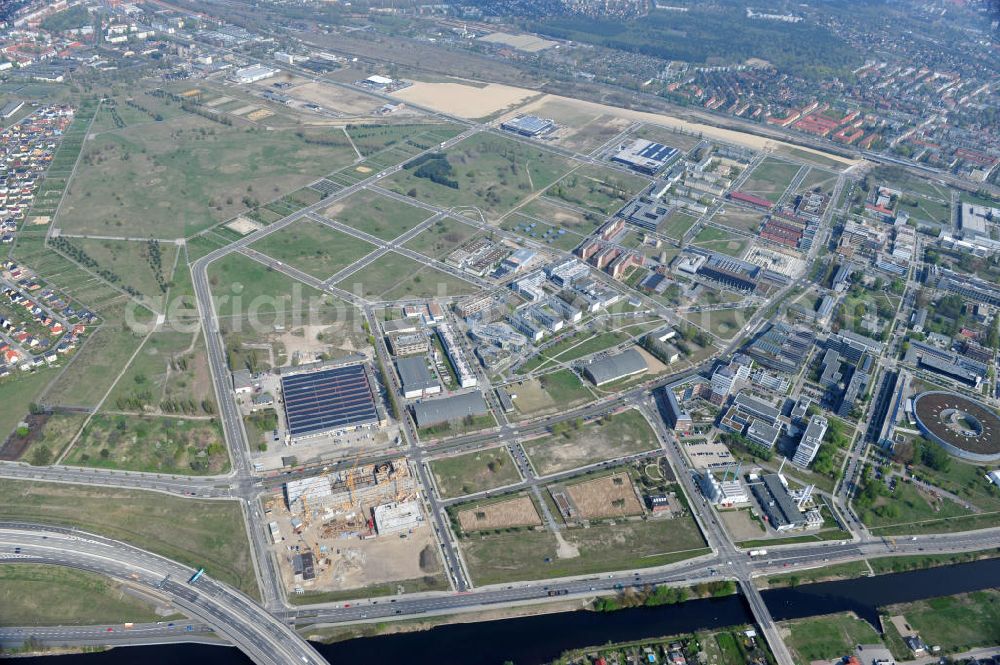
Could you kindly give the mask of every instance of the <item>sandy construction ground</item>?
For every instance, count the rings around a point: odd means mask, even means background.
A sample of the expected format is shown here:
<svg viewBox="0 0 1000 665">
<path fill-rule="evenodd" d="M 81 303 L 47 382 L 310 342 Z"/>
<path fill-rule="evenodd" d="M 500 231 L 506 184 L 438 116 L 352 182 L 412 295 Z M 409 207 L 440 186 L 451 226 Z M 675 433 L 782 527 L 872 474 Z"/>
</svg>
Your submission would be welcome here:
<svg viewBox="0 0 1000 665">
<path fill-rule="evenodd" d="M 314 103 L 328 109 L 341 113 L 351 115 L 369 115 L 376 109 L 382 106 L 382 102 L 377 98 L 345 88 L 317 82 L 309 82 L 292 88 L 284 93 L 294 98 Z"/>
<path fill-rule="evenodd" d="M 538 93 L 532 90 L 491 83 L 480 86 L 457 82 L 431 83 L 415 81 L 412 85 L 393 94 L 396 98 L 445 113 L 466 118 L 481 118 L 510 108 L 518 104 L 522 104 Z"/>
<path fill-rule="evenodd" d="M 241 216 L 225 225 L 229 229 L 241 235 L 247 235 L 263 228 L 263 225 L 255 221 L 242 216 Z"/>
<path fill-rule="evenodd" d="M 643 509 L 627 473 L 618 473 L 613 475 L 569 486 L 566 491 L 576 506 L 582 518 L 603 518 L 642 514 Z"/>
<path fill-rule="evenodd" d="M 403 539 L 396 534 L 390 534 L 366 541 L 355 539 L 348 540 L 340 547 L 340 556 L 334 552 L 330 557 L 331 563 L 328 578 L 321 580 L 328 589 L 336 590 L 356 588 L 388 582 L 413 579 L 438 572 L 440 568 L 431 528 L 426 524 L 415 529 Z M 425 568 L 420 567 L 420 552 L 429 547 L 432 554 L 424 557 L 434 564 Z"/>
<path fill-rule="evenodd" d="M 757 150 L 768 150 L 780 146 L 812 153 L 843 163 L 845 167 L 856 165 L 859 161 L 832 154 L 761 137 L 755 135 L 682 120 L 666 115 L 618 108 L 592 102 L 552 95 L 545 95 L 517 109 L 519 113 L 531 114 L 536 112 L 540 113 L 545 104 L 557 101 L 577 106 L 583 111 L 588 111 L 596 115 L 609 114 L 635 121 L 644 122 L 701 134 L 708 138 L 741 145 Z"/>
<path fill-rule="evenodd" d="M 547 40 L 533 35 L 521 34 L 517 35 L 503 32 L 495 32 L 480 38 L 480 41 L 506 45 L 522 51 L 533 53 L 541 51 L 558 45 L 556 41 Z"/>
<path fill-rule="evenodd" d="M 508 500 L 484 505 L 479 505 L 460 511 L 458 516 L 461 527 L 467 533 L 476 531 L 498 529 L 522 526 L 533 526 L 540 525 L 541 521 L 531 499 L 527 495 Z"/>
</svg>

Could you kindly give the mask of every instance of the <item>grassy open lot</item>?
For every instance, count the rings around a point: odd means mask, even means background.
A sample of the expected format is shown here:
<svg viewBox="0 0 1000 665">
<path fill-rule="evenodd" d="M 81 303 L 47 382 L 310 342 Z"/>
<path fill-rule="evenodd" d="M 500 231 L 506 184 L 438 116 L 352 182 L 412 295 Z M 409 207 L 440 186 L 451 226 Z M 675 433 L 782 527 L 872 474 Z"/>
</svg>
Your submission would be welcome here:
<svg viewBox="0 0 1000 665">
<path fill-rule="evenodd" d="M 899 201 L 898 210 L 907 212 L 913 220 L 932 222 L 938 224 L 949 225 L 951 219 L 950 204 L 922 197 L 910 196 L 904 196 Z"/>
<path fill-rule="evenodd" d="M 546 191 L 544 195 L 605 215 L 610 215 L 619 209 L 647 186 L 650 181 L 642 177 L 598 166 L 588 165 L 575 170 Z"/>
<path fill-rule="evenodd" d="M 746 211 L 740 208 L 732 207 L 712 217 L 712 221 L 718 224 L 740 231 L 756 234 L 761 225 L 762 215 L 756 212 Z"/>
<path fill-rule="evenodd" d="M 87 142 L 78 172 L 70 186 L 57 223 L 69 232 L 171 238 L 188 235 L 293 190 L 354 159 L 355 153 L 340 130 L 331 128 L 290 131 L 273 131 L 225 126 L 189 113 L 160 122 L 147 123 L 100 135 Z"/>
<path fill-rule="evenodd" d="M 29 481 L 0 480 L 0 518 L 78 527 L 152 551 L 194 568 L 204 566 L 208 574 L 255 597 L 259 597 L 244 523 L 239 503 L 234 501 L 184 499 L 154 492 Z"/>
<path fill-rule="evenodd" d="M 236 253 L 227 255 L 211 264 L 208 269 L 209 281 L 218 316 L 237 319 L 252 313 L 264 325 L 280 324 L 290 328 L 294 316 L 301 315 L 305 320 L 309 314 L 321 317 L 335 309 L 332 297 L 324 294 L 248 257 Z"/>
<path fill-rule="evenodd" d="M 386 241 L 396 238 L 428 218 L 431 214 L 425 210 L 368 190 L 363 190 L 333 204 L 323 212 L 325 216 Z"/>
<path fill-rule="evenodd" d="M 584 236 L 545 222 L 533 217 L 528 217 L 518 211 L 505 217 L 500 225 L 502 229 L 522 238 L 544 243 L 557 250 L 570 251 L 583 241 Z M 545 203 L 541 200 L 536 200 L 535 203 Z"/>
<path fill-rule="evenodd" d="M 554 372 L 506 386 L 509 392 L 516 394 L 517 398 L 513 400 L 515 408 L 522 417 L 534 417 L 562 411 L 582 404 L 595 398 L 575 373 L 567 368 Z"/>
<path fill-rule="evenodd" d="M 946 200 L 950 200 L 950 193 L 947 185 L 939 184 L 928 178 L 912 174 L 900 167 L 892 166 L 877 166 L 871 170 L 869 176 L 872 182 L 883 184 L 911 193 L 926 197 Z"/>
<path fill-rule="evenodd" d="M 879 644 L 882 640 L 871 625 L 852 614 L 843 613 L 781 623 L 788 631 L 786 642 L 797 663 L 804 665 L 816 660 L 831 661 L 853 653 L 857 644 Z"/>
<path fill-rule="evenodd" d="M 194 415 L 215 413 L 215 399 L 203 339 L 200 332 L 196 333 L 158 331 L 153 333 L 110 394 L 106 407 L 113 410 L 142 412 L 156 410 Z"/>
<path fill-rule="evenodd" d="M 453 218 L 445 218 L 436 221 L 428 228 L 417 235 L 406 244 L 407 248 L 436 259 L 442 259 L 452 251 L 468 241 L 479 232 L 477 228 Z"/>
<path fill-rule="evenodd" d="M 730 238 L 732 239 L 719 240 L 704 242 L 697 242 L 698 246 L 708 250 L 728 255 L 739 258 L 744 254 L 749 241 L 742 239 Z"/>
<path fill-rule="evenodd" d="M 109 415 L 100 414 L 93 417 L 66 458 L 67 464 L 93 467 L 167 473 L 219 474 L 228 470 L 229 460 L 220 427 L 215 420 L 198 420 L 168 417 Z"/>
<path fill-rule="evenodd" d="M 631 409 L 603 418 L 593 423 L 578 425 L 573 423 L 549 436 L 524 442 L 522 446 L 540 475 L 547 475 L 607 460 L 654 449 L 659 445 L 655 434 L 642 414 L 638 410 Z"/>
<path fill-rule="evenodd" d="M 605 216 L 592 211 L 580 210 L 564 204 L 558 200 L 542 196 L 529 201 L 517 209 L 516 213 L 522 215 L 526 218 L 525 223 L 538 223 L 539 227 L 547 224 L 564 229 L 569 233 L 575 233 L 585 236 L 590 234 L 605 220 Z M 536 232 L 534 238 L 541 241 L 548 241 L 544 236 L 545 228 L 537 228 L 522 232 L 530 236 L 531 232 Z"/>
<path fill-rule="evenodd" d="M 461 142 L 444 153 L 445 160 L 437 160 L 447 171 L 446 178 L 455 183 L 454 187 L 419 176 L 420 166 L 401 171 L 387 180 L 387 186 L 400 193 L 444 207 L 463 206 L 478 206 L 490 220 L 513 208 L 527 197 L 546 188 L 573 167 L 570 161 L 544 150 L 506 138 L 480 133 Z"/>
<path fill-rule="evenodd" d="M 659 566 L 708 553 L 695 522 L 689 516 L 669 520 L 629 520 L 615 524 L 603 523 L 593 524 L 588 528 L 568 528 L 560 531 L 567 544 L 578 551 L 580 555 L 570 558 L 558 558 L 557 553 L 558 544 L 554 535 L 544 528 L 477 535 L 459 540 L 472 577 L 477 585 L 493 584 Z"/>
<path fill-rule="evenodd" d="M 684 315 L 686 319 L 702 328 L 711 332 L 724 340 L 730 339 L 736 335 L 754 313 L 755 308 L 748 308 L 744 309 L 736 309 L 716 310 L 700 312 L 691 312 Z"/>
<path fill-rule="evenodd" d="M 525 373 L 552 365 L 557 362 L 566 363 L 603 351 L 626 341 L 632 336 L 640 336 L 652 328 L 662 325 L 662 321 L 630 322 L 616 329 L 599 332 L 583 329 L 545 348 L 517 369 L 517 373 Z"/>
<path fill-rule="evenodd" d="M 157 243 L 73 238 L 67 240 L 68 243 L 88 256 L 98 264 L 96 270 L 107 270 L 120 277 L 119 287 L 128 287 L 151 299 L 161 298 L 167 289 L 177 253 L 177 246 L 172 243 Z"/>
<path fill-rule="evenodd" d="M 886 608 L 886 612 L 892 615 L 902 614 L 913 629 L 930 645 L 939 645 L 944 652 L 959 652 L 982 646 L 991 646 L 1000 643 L 1000 590 L 988 589 L 967 594 L 928 599 Z"/>
<path fill-rule="evenodd" d="M 661 233 L 675 239 L 680 240 L 693 225 L 697 221 L 697 217 L 681 211 L 675 210 L 662 222 L 657 230 Z"/>
<path fill-rule="evenodd" d="M 431 461 L 430 466 L 436 480 L 438 489 L 442 497 L 447 498 L 469 494 L 511 484 L 520 481 L 520 475 L 506 448 L 501 446 L 460 455 L 442 458 Z"/>
<path fill-rule="evenodd" d="M 253 244 L 253 248 L 269 256 L 294 267 L 318 279 L 325 279 L 375 250 L 375 245 L 310 219 L 302 219 L 273 233 Z"/>
<path fill-rule="evenodd" d="M 70 360 L 65 370 L 38 401 L 55 406 L 95 406 L 111 387 L 115 379 L 142 341 L 142 336 L 133 333 L 120 320 L 113 323 L 108 323 L 95 330 Z"/>
<path fill-rule="evenodd" d="M 2 564 L 0 568 L 0 626 L 88 625 L 133 622 L 155 622 L 163 618 L 155 613 L 151 606 L 124 592 L 119 584 L 98 574 L 63 567 L 37 564 Z"/>
<path fill-rule="evenodd" d="M 451 276 L 431 266 L 422 264 L 402 255 L 390 252 L 364 268 L 345 277 L 337 286 L 368 299 L 396 300 L 400 299 L 437 296 L 447 296 L 471 293 L 476 288 L 471 284 Z"/>
<path fill-rule="evenodd" d="M 9 378 L 0 384 L 0 402 L 4 405 L 0 412 L 0 438 L 6 438 L 22 420 L 27 414 L 31 403 L 39 400 L 39 394 L 43 389 L 56 375 L 56 369 L 41 369 L 13 378 Z"/>
<path fill-rule="evenodd" d="M 307 591 L 301 594 L 289 594 L 288 602 L 293 605 L 304 605 L 335 602 L 363 598 L 376 598 L 397 595 L 401 586 L 404 594 L 409 594 L 430 591 L 446 591 L 450 589 L 447 579 L 443 574 L 436 574 L 408 580 L 395 581 L 358 588 L 324 592 L 320 591 Z"/>
<path fill-rule="evenodd" d="M 740 189 L 744 192 L 758 196 L 774 202 L 778 200 L 787 188 L 801 166 L 768 156 L 753 171 Z"/>
<path fill-rule="evenodd" d="M 970 521 L 979 518 L 970 511 L 948 499 L 935 499 L 921 490 L 916 489 L 912 484 L 899 482 L 893 495 L 877 498 L 873 506 L 860 512 L 861 520 L 878 535 L 886 535 L 892 533 L 915 533 L 960 531 L 978 527 Z M 971 520 L 959 519 L 967 516 Z"/>
<path fill-rule="evenodd" d="M 35 414 L 27 416 L 24 422 L 26 429 L 19 426 L 0 450 L 0 459 L 24 461 L 37 466 L 47 465 L 57 459 L 82 426 L 86 418 L 85 414 L 71 413 Z"/>
<path fill-rule="evenodd" d="M 826 170 L 822 170 L 814 167 L 809 170 L 799 186 L 798 191 L 802 192 L 811 191 L 818 186 L 823 193 L 832 193 L 839 174 Z"/>
</svg>

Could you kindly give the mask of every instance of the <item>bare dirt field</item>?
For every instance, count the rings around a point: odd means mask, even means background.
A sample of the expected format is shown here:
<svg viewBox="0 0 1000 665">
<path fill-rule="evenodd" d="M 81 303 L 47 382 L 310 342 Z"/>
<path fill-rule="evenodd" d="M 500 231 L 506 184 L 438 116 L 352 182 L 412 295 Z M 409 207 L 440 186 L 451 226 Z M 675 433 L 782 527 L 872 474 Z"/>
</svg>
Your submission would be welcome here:
<svg viewBox="0 0 1000 665">
<path fill-rule="evenodd" d="M 267 109 L 260 109 L 255 111 L 254 111 L 247 116 L 248 119 L 255 122 L 269 117 L 274 115 L 274 113 Z"/>
<path fill-rule="evenodd" d="M 227 228 L 241 235 L 247 235 L 263 228 L 263 225 L 257 222 L 241 216 L 225 225 Z"/>
<path fill-rule="evenodd" d="M 392 94 L 397 98 L 442 112 L 466 118 L 476 118 L 485 117 L 523 103 L 537 95 L 536 91 L 497 84 L 483 84 L 479 86 L 457 82 L 440 82 L 436 83 L 414 82 L 412 85 Z"/>
<path fill-rule="evenodd" d="M 748 510 L 722 510 L 719 514 L 728 532 L 735 542 L 757 539 L 763 537 L 765 534 L 757 523 L 752 520 Z"/>
<path fill-rule="evenodd" d="M 431 527 L 426 524 L 405 533 L 405 539 L 394 533 L 368 540 L 353 538 L 326 542 L 327 549 L 326 553 L 315 550 L 319 555 L 315 566 L 316 578 L 309 582 L 295 582 L 290 563 L 291 553 L 283 547 L 298 541 L 287 540 L 278 544 L 282 574 L 288 589 L 299 585 L 309 591 L 339 591 L 419 578 L 441 572 L 441 566 Z"/>
<path fill-rule="evenodd" d="M 532 501 L 527 495 L 512 499 L 483 505 L 479 505 L 460 511 L 458 516 L 461 527 L 467 533 L 476 531 L 540 525 L 541 521 Z"/>
<path fill-rule="evenodd" d="M 329 109 L 350 115 L 368 115 L 383 104 L 377 98 L 369 96 L 361 92 L 356 92 L 343 88 L 317 82 L 309 82 L 291 89 L 286 93 L 292 97 L 314 103 Z"/>
<path fill-rule="evenodd" d="M 671 128 L 675 128 L 694 133 L 700 133 L 708 138 L 746 146 L 756 150 L 774 149 L 779 147 L 817 154 L 825 158 L 836 161 L 846 167 L 856 165 L 858 161 L 798 146 L 741 132 L 683 120 L 666 115 L 618 108 L 596 103 L 552 95 L 546 95 L 517 109 L 521 113 L 539 114 L 545 106 L 553 100 L 565 102 L 578 108 L 583 112 L 588 111 L 597 115 L 607 114 L 634 121 L 645 122 Z"/>
<path fill-rule="evenodd" d="M 557 45 L 558 43 L 554 41 L 544 39 L 533 35 L 521 34 L 513 34 L 502 32 L 495 32 L 480 38 L 480 41 L 506 45 L 526 52 L 535 53 Z"/>
<path fill-rule="evenodd" d="M 233 115 L 240 116 L 253 113 L 257 111 L 260 108 L 252 104 L 250 105 L 246 105 L 229 112 Z"/>
<path fill-rule="evenodd" d="M 539 475 L 545 476 L 615 458 L 647 451 L 657 447 L 657 441 L 648 424 L 638 411 L 630 410 L 615 416 L 604 425 L 592 424 L 564 435 L 541 437 L 521 444 Z"/>
<path fill-rule="evenodd" d="M 643 509 L 627 473 L 619 473 L 612 475 L 568 486 L 566 491 L 577 508 L 581 518 L 590 519 L 617 517 L 642 514 Z"/>
</svg>

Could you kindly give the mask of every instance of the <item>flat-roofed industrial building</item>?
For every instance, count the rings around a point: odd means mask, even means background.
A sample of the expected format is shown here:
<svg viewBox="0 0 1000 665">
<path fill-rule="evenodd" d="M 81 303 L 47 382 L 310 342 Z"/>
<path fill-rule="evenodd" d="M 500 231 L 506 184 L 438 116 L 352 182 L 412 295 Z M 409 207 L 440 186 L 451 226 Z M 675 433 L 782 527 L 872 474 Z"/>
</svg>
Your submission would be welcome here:
<svg viewBox="0 0 1000 665">
<path fill-rule="evenodd" d="M 281 391 L 289 436 L 293 441 L 305 438 L 379 423 L 383 418 L 377 406 L 372 378 L 365 364 L 354 364 L 317 371 L 281 376 Z"/>
</svg>

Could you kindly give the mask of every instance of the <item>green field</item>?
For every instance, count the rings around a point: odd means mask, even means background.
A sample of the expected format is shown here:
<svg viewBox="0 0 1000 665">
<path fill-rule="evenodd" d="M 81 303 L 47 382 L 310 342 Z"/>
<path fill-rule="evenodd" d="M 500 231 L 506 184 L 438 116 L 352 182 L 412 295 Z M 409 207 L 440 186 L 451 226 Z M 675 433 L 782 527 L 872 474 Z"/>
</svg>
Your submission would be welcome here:
<svg viewBox="0 0 1000 665">
<path fill-rule="evenodd" d="M 432 214 L 425 210 L 368 190 L 363 190 L 333 204 L 324 211 L 324 216 L 338 221 L 355 229 L 372 235 L 386 241 L 393 240 L 428 218 Z"/>
<path fill-rule="evenodd" d="M 225 126 L 189 113 L 160 122 L 147 123 L 100 135 L 86 145 L 77 174 L 71 183 L 57 222 L 66 232 L 169 238 L 189 235 L 305 185 L 355 158 L 354 152 L 339 128 L 291 131 L 273 131 Z"/>
<path fill-rule="evenodd" d="M 786 622 L 782 624 L 788 631 L 786 643 L 799 665 L 806 665 L 815 660 L 832 661 L 854 653 L 855 647 L 859 644 L 881 644 L 881 638 L 871 625 L 852 614 L 845 613 Z"/>
<path fill-rule="evenodd" d="M 579 556 L 564 558 L 557 557 L 557 540 L 547 529 L 483 534 L 459 540 L 472 578 L 477 585 L 495 584 L 659 566 L 708 553 L 697 527 L 691 517 L 680 517 L 667 521 L 627 521 L 614 524 L 603 523 L 593 524 L 588 528 L 566 528 L 560 532 L 567 543 L 579 552 Z"/>
<path fill-rule="evenodd" d="M 66 464 L 148 472 L 183 474 L 221 474 L 229 469 L 229 461 L 220 426 L 215 420 L 197 420 L 160 416 L 95 415 L 65 459 Z"/>
<path fill-rule="evenodd" d="M 640 192 L 649 184 L 649 180 L 636 175 L 628 174 L 597 166 L 587 165 L 577 169 L 547 190 L 545 195 L 606 216 L 614 213 Z"/>
<path fill-rule="evenodd" d="M 563 229 L 569 232 L 585 236 L 589 235 L 604 222 L 605 216 L 592 211 L 581 210 L 554 199 L 542 196 L 527 202 L 518 208 L 516 214 L 525 216 L 524 223 L 538 223 L 539 227 L 543 227 L 546 223 Z M 541 241 L 547 240 L 544 236 L 544 228 L 532 230 L 535 234 L 534 238 Z M 530 235 L 529 231 L 522 232 Z"/>
<path fill-rule="evenodd" d="M 675 210 L 662 222 L 657 230 L 661 233 L 677 240 L 682 239 L 687 231 L 695 224 L 698 218 L 682 211 Z"/>
<path fill-rule="evenodd" d="M 889 607 L 885 611 L 891 615 L 902 614 L 908 623 L 928 645 L 940 645 L 944 653 L 955 653 L 983 646 L 992 646 L 1000 643 L 1000 589 L 988 589 L 967 594 L 935 598 Z"/>
<path fill-rule="evenodd" d="M 259 596 L 241 509 L 237 501 L 203 500 L 173 497 L 162 493 L 31 481 L 0 480 L 0 518 L 78 527 L 152 551 L 192 567 L 205 567 L 208 574 L 253 596 Z"/>
<path fill-rule="evenodd" d="M 877 535 L 886 535 L 896 533 L 916 533 L 961 531 L 978 527 L 965 520 L 957 518 L 967 517 L 971 519 L 979 519 L 972 512 L 948 499 L 935 500 L 919 491 L 911 484 L 899 482 L 893 495 L 876 499 L 873 506 L 859 511 L 860 519 Z M 995 515 L 989 517 L 995 519 Z"/>
<path fill-rule="evenodd" d="M 492 489 L 520 481 L 520 474 L 505 447 L 497 447 L 455 456 L 436 459 L 430 462 L 430 467 L 434 475 L 440 495 L 444 498 L 449 498 Z"/>
<path fill-rule="evenodd" d="M 252 245 L 254 249 L 304 272 L 318 279 L 324 280 L 370 253 L 376 249 L 374 245 L 315 221 L 307 219 L 302 219 L 273 233 Z"/>
<path fill-rule="evenodd" d="M 387 180 L 386 186 L 402 194 L 446 208 L 457 206 L 477 206 L 490 220 L 511 209 L 527 197 L 546 188 L 571 169 L 572 165 L 568 160 L 547 151 L 506 138 L 480 133 L 465 140 L 448 150 L 444 155 L 447 160 L 434 160 L 449 170 L 447 178 L 455 183 L 455 187 L 433 181 L 429 178 L 416 175 L 420 170 L 420 165 L 399 172 Z"/>
<path fill-rule="evenodd" d="M 95 270 L 107 270 L 121 278 L 117 285 L 123 288 L 129 287 L 155 302 L 165 294 L 177 255 L 177 246 L 172 243 L 158 243 L 85 239 L 75 238 L 66 240 L 69 244 L 81 251 L 97 263 Z"/>
<path fill-rule="evenodd" d="M 32 465 L 41 466 L 51 464 L 65 449 L 83 425 L 86 415 L 81 413 L 55 413 L 51 414 L 31 416 L 24 421 L 27 426 L 27 432 L 19 426 L 4 445 L 2 459 L 25 461 Z"/>
<path fill-rule="evenodd" d="M 307 320 L 307 314 L 322 317 L 332 313 L 336 308 L 332 297 L 324 294 L 248 257 L 233 252 L 210 264 L 208 269 L 209 281 L 218 315 L 236 320 L 250 315 L 256 317 L 264 326 L 279 325 L 291 327 L 295 317 L 300 315 Z"/>
<path fill-rule="evenodd" d="M 131 622 L 154 622 L 164 618 L 155 613 L 152 607 L 124 591 L 121 585 L 100 575 L 68 568 L 38 564 L 2 564 L 0 568 L 0 626 L 54 626 L 112 624 Z"/>
<path fill-rule="evenodd" d="M 120 320 L 113 323 L 108 323 L 95 330 L 70 360 L 65 370 L 38 401 L 55 406 L 96 406 L 110 388 L 117 376 L 127 364 L 129 359 L 142 342 L 142 336 L 132 333 Z"/>
<path fill-rule="evenodd" d="M 746 248 L 749 243 L 747 240 L 732 238 L 734 239 L 719 240 L 704 242 L 697 242 L 698 246 L 708 250 L 728 255 L 739 258 L 743 255 Z"/>
<path fill-rule="evenodd" d="M 504 218 L 500 226 L 504 230 L 522 238 L 534 240 L 548 245 L 557 250 L 570 251 L 584 240 L 584 236 L 574 232 L 569 232 L 557 226 L 523 215 L 518 211 Z"/>
<path fill-rule="evenodd" d="M 744 192 L 758 196 L 774 202 L 778 200 L 787 188 L 796 174 L 800 170 L 800 166 L 774 158 L 768 157 L 761 162 L 751 173 L 740 189 Z"/>
<path fill-rule="evenodd" d="M 436 259 L 441 260 L 448 254 L 471 239 L 479 232 L 477 228 L 453 218 L 444 218 L 436 222 L 405 244 L 407 248 Z"/>
<path fill-rule="evenodd" d="M 750 212 L 734 207 L 713 216 L 712 221 L 717 224 L 747 233 L 756 234 L 761 226 L 762 215 L 756 212 Z"/>
<path fill-rule="evenodd" d="M 595 398 L 594 396 L 573 371 L 567 368 L 538 377 L 507 385 L 506 389 L 517 396 L 513 403 L 521 417 L 533 417 L 562 411 L 582 404 Z"/>
<path fill-rule="evenodd" d="M 655 434 L 642 414 L 638 410 L 630 409 L 623 412 L 602 418 L 592 423 L 573 423 L 557 428 L 551 435 L 521 443 L 525 451 L 539 475 L 547 475 L 657 448 L 659 443 Z"/>
<path fill-rule="evenodd" d="M 31 403 L 38 401 L 39 395 L 45 386 L 56 377 L 57 371 L 52 369 L 39 369 L 28 374 L 16 377 L 11 377 L 0 384 L 0 401 L 4 406 L 0 411 L 0 439 L 5 439 L 18 425 L 27 414 Z"/>
<path fill-rule="evenodd" d="M 746 323 L 754 313 L 755 308 L 737 309 L 716 310 L 700 312 L 692 312 L 685 314 L 684 318 L 705 330 L 717 335 L 720 339 L 727 340 L 733 338 Z"/>
<path fill-rule="evenodd" d="M 451 296 L 470 293 L 475 290 L 474 285 L 451 276 L 429 265 L 421 264 L 405 256 L 390 252 L 360 270 L 349 275 L 335 286 L 369 299 L 396 300 L 410 298 Z"/>
<path fill-rule="evenodd" d="M 209 372 L 203 338 L 200 331 L 195 333 L 158 331 L 153 333 L 110 394 L 106 407 L 113 410 L 143 412 L 152 409 L 195 415 L 212 414 L 216 412 L 214 392 Z"/>
</svg>

